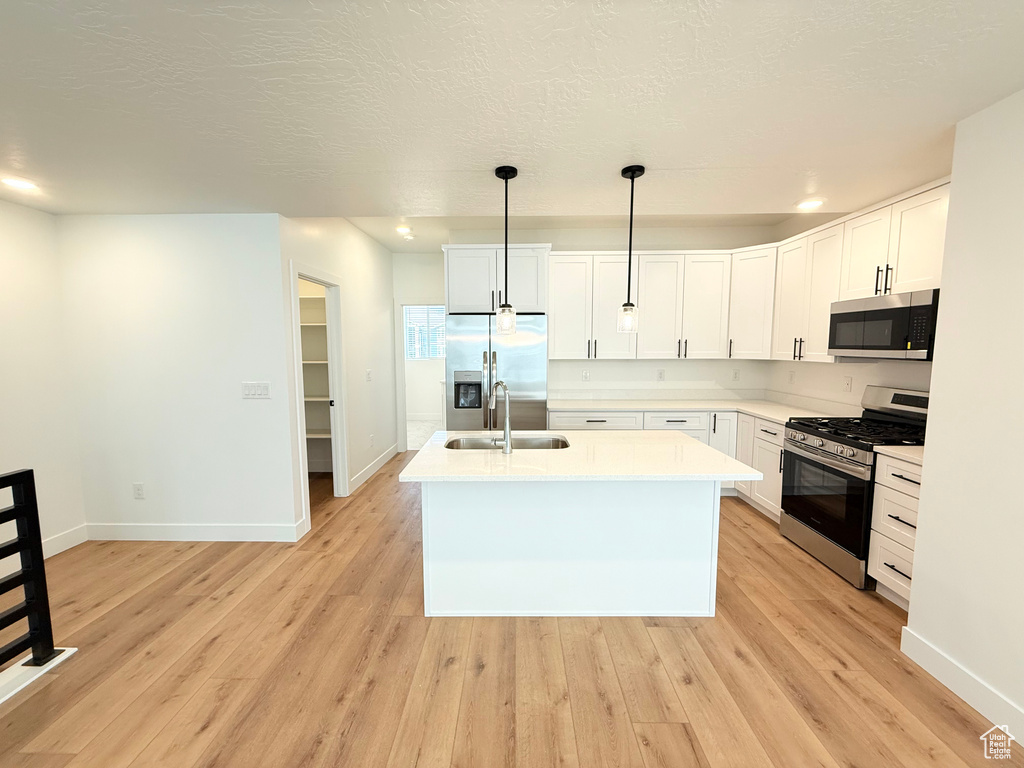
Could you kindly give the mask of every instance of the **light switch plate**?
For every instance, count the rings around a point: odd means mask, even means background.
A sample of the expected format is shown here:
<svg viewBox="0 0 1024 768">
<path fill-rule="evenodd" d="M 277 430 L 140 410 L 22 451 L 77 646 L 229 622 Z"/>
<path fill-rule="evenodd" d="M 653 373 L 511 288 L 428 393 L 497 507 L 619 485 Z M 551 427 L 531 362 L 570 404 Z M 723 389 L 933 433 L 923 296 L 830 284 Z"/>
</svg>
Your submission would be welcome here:
<svg viewBox="0 0 1024 768">
<path fill-rule="evenodd" d="M 581 375 L 581 380 L 584 382 L 590 382 L 590 371 L 587 369 L 583 369 Z"/>
<path fill-rule="evenodd" d="M 143 483 L 132 483 L 133 493 L 133 498 L 137 500 L 144 500 L 145 498 L 144 487 Z"/>
<path fill-rule="evenodd" d="M 271 399 L 271 387 L 270 382 L 242 382 L 242 392 L 243 399 Z"/>
<path fill-rule="evenodd" d="M 847 392 L 852 392 L 852 376 L 844 376 L 843 379 L 843 386 L 842 391 Z"/>
</svg>

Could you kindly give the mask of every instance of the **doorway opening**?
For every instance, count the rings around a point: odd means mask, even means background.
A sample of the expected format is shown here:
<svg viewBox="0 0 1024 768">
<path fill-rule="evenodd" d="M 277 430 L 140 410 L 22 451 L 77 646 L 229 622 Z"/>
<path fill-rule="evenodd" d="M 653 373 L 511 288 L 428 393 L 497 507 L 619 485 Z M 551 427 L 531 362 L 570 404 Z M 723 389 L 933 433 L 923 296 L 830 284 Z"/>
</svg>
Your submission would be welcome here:
<svg viewBox="0 0 1024 768">
<path fill-rule="evenodd" d="M 436 431 L 444 428 L 445 399 L 445 307 L 441 305 L 403 305 L 403 330 L 407 448 L 411 450 L 418 450 Z"/>
<path fill-rule="evenodd" d="M 334 495 L 334 468 L 332 447 L 333 437 L 331 410 L 334 404 L 330 386 L 331 374 L 328 347 L 326 295 L 325 286 L 300 277 L 299 282 L 299 309 L 303 391 L 306 431 L 307 478 L 310 502 L 311 524 L 315 526 L 317 510 L 322 506 L 318 501 Z"/>
</svg>

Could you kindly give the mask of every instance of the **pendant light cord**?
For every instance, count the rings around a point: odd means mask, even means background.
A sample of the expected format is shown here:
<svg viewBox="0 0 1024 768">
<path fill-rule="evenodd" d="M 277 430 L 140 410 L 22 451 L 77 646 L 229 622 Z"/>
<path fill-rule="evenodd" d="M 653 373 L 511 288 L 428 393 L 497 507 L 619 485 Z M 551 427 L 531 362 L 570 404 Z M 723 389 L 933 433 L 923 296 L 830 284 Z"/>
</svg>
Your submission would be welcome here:
<svg viewBox="0 0 1024 768">
<path fill-rule="evenodd" d="M 635 181 L 635 176 L 630 179 L 631 184 L 630 201 L 630 211 L 629 228 L 628 251 L 627 278 L 627 304 L 631 302 L 631 266 L 632 250 L 633 228 L 634 195 Z"/>
</svg>

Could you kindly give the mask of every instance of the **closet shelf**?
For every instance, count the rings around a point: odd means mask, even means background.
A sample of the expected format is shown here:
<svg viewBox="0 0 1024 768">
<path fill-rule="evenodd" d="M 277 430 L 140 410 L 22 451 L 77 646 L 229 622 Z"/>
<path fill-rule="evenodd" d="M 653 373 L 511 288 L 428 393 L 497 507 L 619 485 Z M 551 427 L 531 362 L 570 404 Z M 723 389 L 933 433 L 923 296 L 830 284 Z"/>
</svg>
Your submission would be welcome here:
<svg viewBox="0 0 1024 768">
<path fill-rule="evenodd" d="M 330 398 L 326 396 L 307 396 L 303 398 L 307 402 L 329 402 Z"/>
<path fill-rule="evenodd" d="M 329 361 L 325 360 L 303 360 L 302 363 L 303 365 L 310 364 L 327 365 Z"/>
<path fill-rule="evenodd" d="M 328 325 L 325 323 L 300 323 L 300 327 L 325 327 Z"/>
</svg>

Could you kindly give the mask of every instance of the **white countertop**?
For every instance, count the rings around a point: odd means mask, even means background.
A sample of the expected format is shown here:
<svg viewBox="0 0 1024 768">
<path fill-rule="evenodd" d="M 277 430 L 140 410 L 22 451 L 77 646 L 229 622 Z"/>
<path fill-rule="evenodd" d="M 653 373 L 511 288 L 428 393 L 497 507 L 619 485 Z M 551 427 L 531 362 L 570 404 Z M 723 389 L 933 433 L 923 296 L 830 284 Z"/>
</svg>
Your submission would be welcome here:
<svg viewBox="0 0 1024 768">
<path fill-rule="evenodd" d="M 444 444 L 450 437 L 469 436 L 502 436 L 493 432 L 436 432 L 404 469 L 399 478 L 403 482 L 502 481 L 691 481 L 761 480 L 763 476 L 760 472 L 680 432 L 671 430 L 631 430 L 613 431 L 576 431 L 513 432 L 513 436 L 556 435 L 564 437 L 569 443 L 569 448 L 533 450 L 517 449 L 510 455 L 503 455 L 500 450 L 454 450 L 445 448 Z"/>
<path fill-rule="evenodd" d="M 783 424 L 792 417 L 812 417 L 835 416 L 835 413 L 827 414 L 805 408 L 767 400 L 659 400 L 655 399 L 643 400 L 617 400 L 554 399 L 548 401 L 548 411 L 661 411 L 706 410 L 737 411 Z"/>
<path fill-rule="evenodd" d="M 889 446 L 876 446 L 874 449 L 875 453 L 893 457 L 907 461 L 923 467 L 923 462 L 924 446 L 887 445 Z"/>
</svg>

